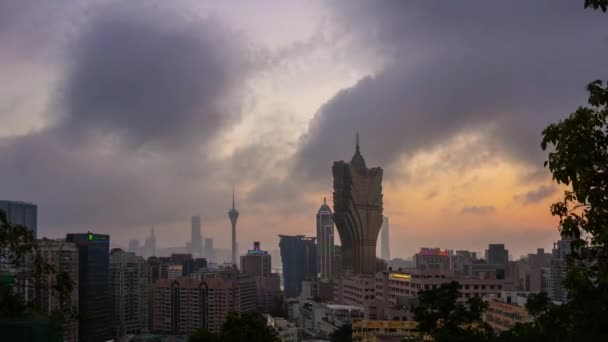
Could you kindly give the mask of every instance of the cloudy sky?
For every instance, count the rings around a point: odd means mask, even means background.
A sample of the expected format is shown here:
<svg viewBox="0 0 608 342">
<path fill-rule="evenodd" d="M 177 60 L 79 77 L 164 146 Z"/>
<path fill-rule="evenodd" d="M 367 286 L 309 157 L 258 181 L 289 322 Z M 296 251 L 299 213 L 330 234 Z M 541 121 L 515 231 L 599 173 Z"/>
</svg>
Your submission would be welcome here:
<svg viewBox="0 0 608 342">
<path fill-rule="evenodd" d="M 331 198 L 331 161 L 352 158 L 356 130 L 360 132 L 362 152 L 369 166 L 384 167 L 384 209 L 391 222 L 391 248 L 394 256 L 410 256 L 421 246 L 481 250 L 489 243 L 505 242 L 515 257 L 539 247 L 549 248 L 558 237 L 556 222 L 549 214 L 549 204 L 561 194 L 542 165 L 545 157 L 539 146 L 541 130 L 585 103 L 584 85 L 593 80 L 608 77 L 608 16 L 583 9 L 582 0 L 504 1 L 459 1 L 457 5 L 439 1 L 249 1 L 3 0 L 0 6 L 0 198 L 38 203 L 40 233 L 52 237 L 89 230 L 110 234 L 114 243 L 124 245 L 130 238 L 142 239 L 155 225 L 160 247 L 183 245 L 189 236 L 189 216 L 202 215 L 204 236 L 214 237 L 217 246 L 228 248 L 230 236 L 228 216 L 232 184 L 236 186 L 241 248 L 258 239 L 266 249 L 277 249 L 278 234 L 315 234 L 314 216 L 324 197 Z"/>
</svg>

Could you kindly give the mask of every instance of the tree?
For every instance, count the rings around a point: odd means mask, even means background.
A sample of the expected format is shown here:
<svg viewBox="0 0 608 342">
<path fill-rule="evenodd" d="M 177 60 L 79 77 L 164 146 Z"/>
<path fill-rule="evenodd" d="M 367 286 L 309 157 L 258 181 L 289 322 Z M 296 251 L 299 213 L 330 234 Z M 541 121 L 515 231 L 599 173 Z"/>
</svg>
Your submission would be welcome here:
<svg viewBox="0 0 608 342">
<path fill-rule="evenodd" d="M 331 334 L 330 338 L 332 342 L 351 342 L 353 341 L 352 336 L 352 325 L 350 324 L 345 324 Z"/>
<path fill-rule="evenodd" d="M 218 342 L 220 341 L 218 336 L 204 329 L 199 329 L 189 336 L 188 341 L 189 342 Z"/>
<path fill-rule="evenodd" d="M 261 316 L 255 313 L 244 313 L 240 315 L 236 313 L 231 313 L 227 318 L 226 322 L 222 325 L 219 336 L 219 340 L 223 342 L 237 342 L 241 341 L 254 342 L 259 342 L 278 341 L 271 331 L 265 323 Z"/>
<path fill-rule="evenodd" d="M 489 326 L 483 321 L 481 316 L 487 305 L 484 301 L 477 297 L 470 298 L 464 303 L 458 302 L 459 294 L 459 284 L 453 280 L 452 282 L 443 284 L 436 288 L 422 291 L 418 294 L 419 303 L 413 308 L 414 318 L 418 323 L 418 329 L 422 335 L 422 339 L 430 337 L 436 342 L 453 341 L 488 341 L 493 335 Z"/>
</svg>

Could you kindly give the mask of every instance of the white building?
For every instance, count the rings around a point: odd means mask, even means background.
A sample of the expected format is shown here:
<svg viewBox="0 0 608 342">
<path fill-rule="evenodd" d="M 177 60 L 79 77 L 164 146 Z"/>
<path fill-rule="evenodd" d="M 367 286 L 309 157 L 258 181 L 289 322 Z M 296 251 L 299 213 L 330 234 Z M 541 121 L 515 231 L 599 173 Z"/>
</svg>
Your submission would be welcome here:
<svg viewBox="0 0 608 342">
<path fill-rule="evenodd" d="M 296 325 L 282 318 L 277 317 L 273 317 L 269 315 L 264 315 L 267 319 L 267 324 L 271 329 L 277 338 L 282 342 L 298 342 L 298 331 Z"/>
</svg>

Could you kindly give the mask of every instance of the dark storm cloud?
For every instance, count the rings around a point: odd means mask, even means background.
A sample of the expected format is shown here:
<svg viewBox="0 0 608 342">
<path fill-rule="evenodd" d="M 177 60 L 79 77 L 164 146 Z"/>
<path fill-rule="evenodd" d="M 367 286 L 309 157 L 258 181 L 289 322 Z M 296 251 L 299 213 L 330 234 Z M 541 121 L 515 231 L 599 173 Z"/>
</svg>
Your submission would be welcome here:
<svg viewBox="0 0 608 342">
<path fill-rule="evenodd" d="M 495 212 L 496 208 L 493 206 L 489 206 L 485 205 L 483 206 L 468 206 L 461 209 L 460 214 L 465 215 L 469 214 L 471 215 L 482 216 L 490 214 Z"/>
<path fill-rule="evenodd" d="M 607 44 L 603 43 L 608 27 L 606 17 L 584 10 L 580 3 L 561 1 L 511 1 L 507 2 L 465 1 L 456 6 L 430 1 L 362 1 L 335 4 L 338 21 L 343 27 L 342 33 L 353 41 L 353 46 L 363 58 L 382 60 L 380 69 L 349 88 L 339 92 L 319 109 L 312 120 L 295 156 L 293 169 L 311 180 L 327 172 L 318 165 L 329 165 L 333 159 L 348 159 L 352 152 L 354 131 L 361 131 L 362 151 L 369 164 L 388 167 L 401 157 L 444 145 L 457 135 L 482 132 L 487 138 L 487 147 L 498 150 L 504 157 L 541 167 L 544 157 L 539 147 L 541 129 L 549 123 L 565 116 L 585 100 L 584 85 L 591 80 L 608 76 Z"/>
<path fill-rule="evenodd" d="M 163 145 L 190 143 L 194 140 L 203 141 L 210 137 L 238 114 L 239 107 L 230 106 L 239 81 L 246 77 L 247 66 L 244 59 L 238 58 L 244 54 L 235 43 L 239 39 L 223 28 L 221 23 L 212 19 L 194 20 L 175 16 L 174 21 L 167 21 L 167 14 L 146 6 L 123 5 L 119 7 L 113 6 L 103 10 L 93 20 L 73 47 L 74 66 L 68 73 L 65 95 L 65 114 L 63 125 L 67 135 L 77 135 L 91 131 L 115 136 L 131 144 L 140 145 L 149 143 Z"/>
<path fill-rule="evenodd" d="M 532 204 L 540 202 L 545 199 L 556 193 L 557 189 L 556 187 L 543 185 L 536 189 L 519 195 L 515 196 L 515 199 L 525 204 Z"/>
<path fill-rule="evenodd" d="M 229 206 L 230 180 L 224 160 L 210 160 L 210 140 L 241 116 L 242 97 L 240 93 L 252 67 L 242 39 L 224 27 L 218 18 L 194 17 L 187 8 L 175 9 L 169 3 L 147 1 L 111 3 L 88 7 L 82 14 L 87 16 L 86 25 L 79 28 L 65 56 L 66 73 L 59 91 L 53 90 L 55 106 L 51 109 L 50 124 L 40 131 L 24 135 L 0 139 L 0 187 L 3 197 L 38 203 L 43 232 L 50 227 L 62 233 L 69 230 L 91 228 L 108 232 L 117 232 L 131 226 L 178 221 L 198 212 L 210 220 Z M 21 31 L 11 30 L 11 39 L 19 40 Z"/>
</svg>

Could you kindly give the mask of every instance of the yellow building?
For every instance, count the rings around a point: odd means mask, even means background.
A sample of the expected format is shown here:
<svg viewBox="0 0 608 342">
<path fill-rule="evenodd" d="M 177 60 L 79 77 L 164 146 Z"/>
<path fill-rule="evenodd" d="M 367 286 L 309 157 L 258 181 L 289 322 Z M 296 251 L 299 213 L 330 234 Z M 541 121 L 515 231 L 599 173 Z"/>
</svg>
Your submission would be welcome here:
<svg viewBox="0 0 608 342">
<path fill-rule="evenodd" d="M 417 326 L 418 323 L 414 321 L 401 321 L 379 320 L 363 320 L 353 322 L 352 326 L 353 334 L 353 341 L 372 342 L 379 342 L 400 341 L 407 340 L 408 337 L 412 339 L 418 335 Z"/>
</svg>

